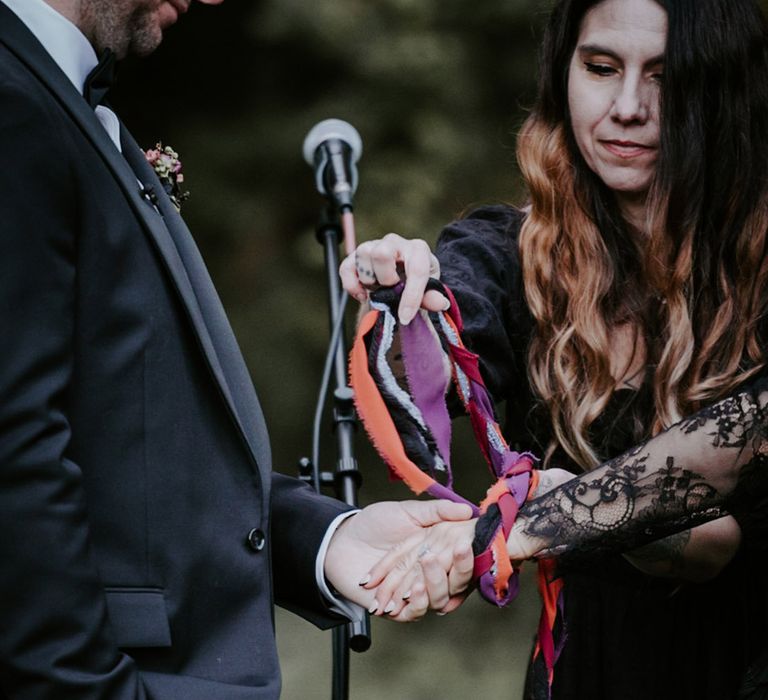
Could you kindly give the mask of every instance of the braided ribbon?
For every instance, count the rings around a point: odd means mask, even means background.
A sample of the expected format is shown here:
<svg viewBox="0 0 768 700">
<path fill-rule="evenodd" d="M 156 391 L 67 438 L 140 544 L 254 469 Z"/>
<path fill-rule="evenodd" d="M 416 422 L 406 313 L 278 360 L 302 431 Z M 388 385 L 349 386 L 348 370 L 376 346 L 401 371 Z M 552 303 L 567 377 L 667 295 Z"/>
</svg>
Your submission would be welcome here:
<svg viewBox="0 0 768 700">
<path fill-rule="evenodd" d="M 520 507 L 536 488 L 539 473 L 533 469 L 536 458 L 528 452 L 519 453 L 510 449 L 495 418 L 493 404 L 479 370 L 479 357 L 466 348 L 460 338 L 463 326 L 457 303 L 449 289 L 433 278 L 426 288 L 438 290 L 450 300 L 449 310 L 437 313 L 420 313 L 406 326 L 398 324 L 397 310 L 404 284 L 379 289 L 371 293 L 371 310 L 362 318 L 350 356 L 350 379 L 354 392 L 356 407 L 367 432 L 394 480 L 402 480 L 415 492 L 470 505 L 478 519 L 473 547 L 475 558 L 473 577 L 483 598 L 501 607 L 514 600 L 519 590 L 518 572 L 512 567 L 507 550 L 507 539 Z M 479 507 L 454 492 L 450 464 L 451 420 L 445 401 L 450 376 L 470 420 L 477 440 L 495 479 Z M 555 642 L 556 621 L 562 621 L 562 583 L 555 577 L 551 560 L 539 560 L 539 589 L 544 601 L 534 659 L 534 670 L 542 669 L 545 684 L 551 689 L 554 665 L 566 638 L 561 628 Z"/>
<path fill-rule="evenodd" d="M 417 495 L 426 492 L 435 497 L 469 504 L 481 519 L 473 547 L 475 551 L 474 578 L 483 597 L 499 606 L 507 605 L 518 593 L 519 583 L 507 553 L 506 541 L 518 511 L 537 482 L 533 455 L 510 450 L 494 417 L 493 405 L 480 373 L 478 356 L 467 349 L 461 339 L 462 324 L 457 304 L 450 290 L 436 280 L 430 280 L 429 287 L 445 294 L 451 302 L 448 312 L 419 314 L 406 326 L 399 325 L 396 313 L 403 285 L 375 290 L 371 296 L 371 310 L 360 323 L 350 359 L 350 373 L 357 409 L 372 441 L 387 465 L 393 478 L 403 480 Z M 496 480 L 478 508 L 454 491 L 450 466 L 451 422 L 445 400 L 449 369 L 441 361 L 446 355 L 456 392 L 470 418 L 476 438 Z M 403 371 L 392 370 L 399 363 Z"/>
</svg>

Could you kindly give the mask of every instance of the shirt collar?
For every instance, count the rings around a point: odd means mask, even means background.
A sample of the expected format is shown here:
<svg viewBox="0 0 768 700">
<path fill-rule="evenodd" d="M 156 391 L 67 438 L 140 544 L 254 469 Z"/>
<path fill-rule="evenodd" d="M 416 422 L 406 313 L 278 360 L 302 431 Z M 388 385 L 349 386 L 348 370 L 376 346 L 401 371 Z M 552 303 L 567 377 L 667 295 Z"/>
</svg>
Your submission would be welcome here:
<svg viewBox="0 0 768 700">
<path fill-rule="evenodd" d="M 83 85 L 90 71 L 97 65 L 98 61 L 95 51 L 83 33 L 72 23 L 43 0 L 0 0 L 13 11 L 35 36 L 79 92 L 83 95 Z"/>
</svg>

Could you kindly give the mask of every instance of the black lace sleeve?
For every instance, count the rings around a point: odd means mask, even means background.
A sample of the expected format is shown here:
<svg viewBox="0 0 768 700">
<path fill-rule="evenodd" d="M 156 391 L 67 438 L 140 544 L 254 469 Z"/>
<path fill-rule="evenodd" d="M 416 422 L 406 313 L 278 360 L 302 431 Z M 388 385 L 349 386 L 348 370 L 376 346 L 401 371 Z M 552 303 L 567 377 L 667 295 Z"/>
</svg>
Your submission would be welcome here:
<svg viewBox="0 0 768 700">
<path fill-rule="evenodd" d="M 619 457 L 525 504 L 514 528 L 539 542 L 538 556 L 559 555 L 567 561 L 571 556 L 608 552 L 623 552 L 731 512 L 737 514 L 755 510 L 755 502 L 765 506 L 768 489 L 768 379 L 764 378 L 694 415 Z"/>
</svg>

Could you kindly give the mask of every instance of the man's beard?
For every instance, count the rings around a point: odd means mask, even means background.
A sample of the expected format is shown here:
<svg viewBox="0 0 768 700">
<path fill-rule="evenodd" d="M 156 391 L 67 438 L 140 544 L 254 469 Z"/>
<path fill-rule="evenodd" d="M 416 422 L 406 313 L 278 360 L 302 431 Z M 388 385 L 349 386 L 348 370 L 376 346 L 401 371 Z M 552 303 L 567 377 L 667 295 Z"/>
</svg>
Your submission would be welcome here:
<svg viewBox="0 0 768 700">
<path fill-rule="evenodd" d="M 156 17 L 158 3 L 153 0 L 142 3 L 130 2 L 130 0 L 90 0 L 84 4 L 85 21 L 92 29 L 91 40 L 98 52 L 109 47 L 120 59 L 129 54 L 144 56 L 155 50 L 162 40 L 162 32 Z M 129 8 L 125 6 L 126 1 L 134 6 Z"/>
<path fill-rule="evenodd" d="M 127 49 L 128 53 L 139 56 L 146 56 L 155 50 L 162 41 L 163 35 L 158 23 L 152 12 L 144 10 L 145 11 L 137 11 L 129 20 L 128 28 L 129 36 L 129 41 Z"/>
</svg>

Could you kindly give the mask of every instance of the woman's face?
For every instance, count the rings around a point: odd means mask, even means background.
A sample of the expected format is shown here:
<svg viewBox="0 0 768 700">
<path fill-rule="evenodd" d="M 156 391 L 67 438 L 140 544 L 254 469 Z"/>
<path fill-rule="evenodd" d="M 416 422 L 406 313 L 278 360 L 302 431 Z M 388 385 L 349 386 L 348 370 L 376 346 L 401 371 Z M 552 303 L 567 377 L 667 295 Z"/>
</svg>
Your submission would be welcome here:
<svg viewBox="0 0 768 700">
<path fill-rule="evenodd" d="M 643 204 L 654 175 L 659 146 L 659 85 L 662 72 L 667 30 L 666 11 L 654 0 L 603 0 L 588 11 L 582 21 L 576 47 L 569 67 L 568 98 L 573 134 L 580 151 L 588 165 L 617 196 L 620 205 L 630 207 Z"/>
</svg>

